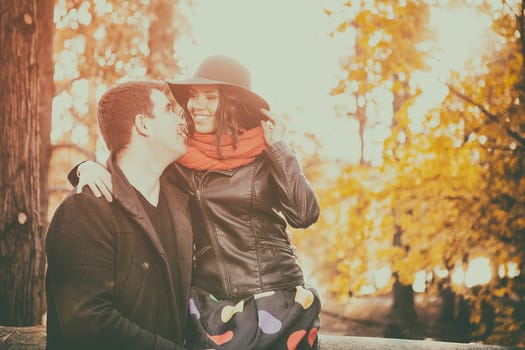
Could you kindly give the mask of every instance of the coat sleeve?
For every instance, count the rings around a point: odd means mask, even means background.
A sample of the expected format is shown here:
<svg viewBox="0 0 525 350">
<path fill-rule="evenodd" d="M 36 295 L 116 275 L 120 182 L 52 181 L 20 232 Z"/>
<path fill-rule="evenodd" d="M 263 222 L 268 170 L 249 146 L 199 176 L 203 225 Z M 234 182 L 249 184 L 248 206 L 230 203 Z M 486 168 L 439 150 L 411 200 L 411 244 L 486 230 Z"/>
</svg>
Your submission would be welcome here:
<svg viewBox="0 0 525 350">
<path fill-rule="evenodd" d="M 47 303 L 54 306 L 59 330 L 63 337 L 73 343 L 86 345 L 107 344 L 114 348 L 136 350 L 142 349 L 161 350 L 181 349 L 171 341 L 142 328 L 137 324 L 128 319 L 115 307 L 112 293 L 114 282 L 114 239 L 108 224 L 109 203 L 98 200 L 90 193 L 69 196 L 57 209 L 50 224 L 46 241 L 46 251 L 48 259 L 48 274 L 47 278 L 48 298 L 53 298 Z"/>
<path fill-rule="evenodd" d="M 270 160 L 271 171 L 272 179 L 275 184 L 279 199 L 280 208 L 289 225 L 295 228 L 307 228 L 318 220 L 320 213 L 320 207 L 314 190 L 304 175 L 300 164 L 292 149 L 285 143 L 281 142 L 277 142 L 269 146 L 265 151 Z"/>
</svg>

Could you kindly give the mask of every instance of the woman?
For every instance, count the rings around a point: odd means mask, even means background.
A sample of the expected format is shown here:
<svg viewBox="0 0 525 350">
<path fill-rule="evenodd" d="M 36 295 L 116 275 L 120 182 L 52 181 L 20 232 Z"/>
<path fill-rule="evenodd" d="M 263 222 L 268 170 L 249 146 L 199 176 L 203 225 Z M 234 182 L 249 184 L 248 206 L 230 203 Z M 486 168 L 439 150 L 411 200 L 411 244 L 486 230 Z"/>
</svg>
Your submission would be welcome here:
<svg viewBox="0 0 525 350">
<path fill-rule="evenodd" d="M 191 349 L 318 349 L 320 300 L 315 290 L 304 286 L 304 279 L 286 230 L 286 223 L 296 228 L 307 228 L 319 218 L 319 206 L 315 193 L 303 174 L 299 163 L 292 150 L 283 140 L 285 128 L 269 110 L 267 102 L 251 90 L 250 72 L 237 61 L 225 56 L 211 56 L 203 61 L 192 79 L 168 83 L 177 102 L 184 107 L 189 127 L 188 152 L 167 170 L 172 182 L 190 192 L 195 239 L 194 263 L 192 289 L 189 301 L 190 323 L 187 344 Z M 102 179 L 96 180 L 98 189 L 94 188 L 92 179 L 98 170 L 93 169 L 93 162 L 88 162 L 80 168 L 80 185 L 89 182 L 94 191 L 106 191 Z"/>
</svg>

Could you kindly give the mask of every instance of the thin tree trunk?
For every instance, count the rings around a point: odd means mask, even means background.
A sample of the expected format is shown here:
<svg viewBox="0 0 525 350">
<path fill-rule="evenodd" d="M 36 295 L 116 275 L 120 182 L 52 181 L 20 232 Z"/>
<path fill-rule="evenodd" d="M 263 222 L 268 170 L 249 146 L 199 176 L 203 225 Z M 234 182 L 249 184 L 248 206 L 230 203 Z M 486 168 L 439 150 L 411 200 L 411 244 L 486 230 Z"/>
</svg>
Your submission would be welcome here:
<svg viewBox="0 0 525 350">
<path fill-rule="evenodd" d="M 38 24 L 37 28 L 38 42 L 38 72 L 39 76 L 38 111 L 38 116 L 40 124 L 40 184 L 41 188 L 40 197 L 40 209 L 43 229 L 46 231 L 47 223 L 49 195 L 48 190 L 49 186 L 48 181 L 49 166 L 52 149 L 50 140 L 51 128 L 51 124 L 52 102 L 55 90 L 54 81 L 54 64 L 52 56 L 53 47 L 52 42 L 54 35 L 54 25 L 53 21 L 54 7 L 54 1 L 40 1 L 38 7 L 37 18 Z"/>
<path fill-rule="evenodd" d="M 172 0 L 152 0 L 150 4 L 151 23 L 149 28 L 148 45 L 150 53 L 146 61 L 147 71 L 147 75 L 155 79 L 172 79 L 176 77 L 180 69 L 174 56 L 174 42 L 176 37 L 177 31 L 174 25 L 174 13 L 175 5 Z"/>
<path fill-rule="evenodd" d="M 385 337 L 400 338 L 418 339 L 422 338 L 422 328 L 418 320 L 417 314 L 415 310 L 414 293 L 412 286 L 402 284 L 399 279 L 398 274 L 394 272 L 393 298 L 393 302 L 389 317 L 389 325 L 384 333 Z M 393 101 L 393 115 L 392 128 L 393 132 L 397 132 L 399 125 L 396 115 L 406 100 L 406 96 L 404 92 L 408 90 L 408 83 L 404 82 L 406 88 L 399 92 L 394 92 Z M 395 230 L 392 243 L 394 247 L 400 247 L 408 252 L 410 247 L 402 243 L 403 229 L 399 224 L 398 211 L 395 200 L 392 209 L 395 225 Z M 394 146 L 393 153 L 396 158 L 396 146 Z"/>
<path fill-rule="evenodd" d="M 365 162 L 364 156 L 365 146 L 365 140 L 364 142 L 365 137 L 364 132 L 365 134 L 365 129 L 367 121 L 366 108 L 367 103 L 365 99 L 365 102 L 363 106 L 359 106 L 359 102 L 357 103 L 356 118 L 359 124 L 358 133 L 359 131 L 360 147 L 360 155 L 359 164 L 364 166 Z"/>
<path fill-rule="evenodd" d="M 0 181 L 0 324 L 4 325 L 23 326 L 36 324 L 40 322 L 44 309 L 44 285 L 45 255 L 43 251 L 43 232 L 40 202 L 40 158 L 39 154 L 40 138 L 38 111 L 38 40 L 37 28 L 40 24 L 37 18 L 37 3 L 42 6 L 42 1 L 30 0 L 19 0 L 15 2 L 0 2 L 0 79 L 2 86 L 0 93 L 0 167 L 1 174 Z M 51 38 L 41 38 L 45 41 Z"/>
</svg>

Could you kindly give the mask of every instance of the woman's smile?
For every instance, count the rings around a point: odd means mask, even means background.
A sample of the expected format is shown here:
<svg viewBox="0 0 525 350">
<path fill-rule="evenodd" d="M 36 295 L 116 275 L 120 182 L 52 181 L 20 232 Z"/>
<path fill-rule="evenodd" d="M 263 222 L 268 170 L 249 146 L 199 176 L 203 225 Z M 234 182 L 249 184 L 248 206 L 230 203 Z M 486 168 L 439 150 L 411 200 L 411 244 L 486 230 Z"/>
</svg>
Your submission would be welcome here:
<svg viewBox="0 0 525 350">
<path fill-rule="evenodd" d="M 196 123 L 200 122 L 204 122 L 209 120 L 214 116 L 201 114 L 195 114 L 193 118 Z"/>
</svg>

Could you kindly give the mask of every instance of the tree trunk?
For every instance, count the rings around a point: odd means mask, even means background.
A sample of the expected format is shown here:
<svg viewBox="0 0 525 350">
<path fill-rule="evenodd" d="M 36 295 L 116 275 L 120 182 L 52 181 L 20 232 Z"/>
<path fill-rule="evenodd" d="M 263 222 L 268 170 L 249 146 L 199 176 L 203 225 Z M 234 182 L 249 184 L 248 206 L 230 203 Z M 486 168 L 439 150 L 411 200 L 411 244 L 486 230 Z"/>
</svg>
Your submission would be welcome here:
<svg viewBox="0 0 525 350">
<path fill-rule="evenodd" d="M 47 225 L 49 194 L 49 190 L 48 177 L 50 160 L 52 149 L 50 140 L 51 128 L 51 124 L 52 102 L 55 90 L 54 81 L 54 64 L 52 56 L 53 49 L 52 40 L 54 36 L 54 25 L 53 21 L 54 7 L 54 1 L 39 1 L 37 15 L 38 57 L 39 92 L 38 95 L 38 116 L 40 124 L 40 210 L 44 233 L 47 229 Z"/>
<path fill-rule="evenodd" d="M 455 293 L 452 289 L 450 276 L 438 281 L 439 293 L 442 301 L 439 316 L 434 327 L 435 332 L 434 337 L 440 340 L 460 342 L 466 342 L 470 341 L 470 314 L 469 305 L 463 297 Z"/>
<path fill-rule="evenodd" d="M 441 302 L 440 314 L 437 322 L 444 327 L 451 326 L 455 320 L 456 308 L 456 295 L 453 291 L 451 287 L 447 284 L 440 284 L 439 291 L 442 303 Z M 451 278 L 447 278 L 447 283 L 449 279 Z"/>
<path fill-rule="evenodd" d="M 175 5 L 172 0 L 151 0 L 150 7 L 151 21 L 148 38 L 149 55 L 146 62 L 148 76 L 155 79 L 172 79 L 176 77 L 180 69 L 174 56 L 174 42 L 178 31 L 174 25 L 174 11 Z"/>
<path fill-rule="evenodd" d="M 397 272 L 394 273 L 393 298 L 393 302 L 389 317 L 389 324 L 384 333 L 385 337 L 394 338 L 422 339 L 423 330 L 418 320 L 417 314 L 415 310 L 414 296 L 414 292 L 411 285 L 405 285 L 400 282 Z M 393 112 L 392 131 L 395 133 L 399 132 L 399 123 L 395 114 L 401 109 L 407 98 L 405 92 L 408 91 L 408 82 L 402 82 L 405 88 L 398 92 L 393 92 Z M 394 200 L 392 209 L 395 225 L 395 230 L 392 243 L 394 247 L 400 247 L 409 252 L 410 246 L 402 244 L 403 229 L 398 223 L 399 221 L 397 213 L 396 200 Z M 396 158 L 396 146 L 394 146 L 393 153 Z M 393 80 L 398 80 L 396 75 Z"/>
<path fill-rule="evenodd" d="M 392 307 L 388 316 L 388 324 L 384 332 L 384 337 L 387 338 L 410 339 L 423 339 L 423 329 L 418 322 L 418 318 L 414 306 L 414 293 L 411 285 L 404 285 L 400 283 L 397 274 L 393 274 L 395 279 L 393 289 L 393 302 Z"/>
<path fill-rule="evenodd" d="M 38 104 L 38 57 L 39 53 L 37 26 L 43 25 L 38 21 L 37 3 L 44 7 L 43 1 L 29 0 L 19 0 L 15 2 L 0 2 L 0 79 L 2 86 L 0 93 L 0 168 L 1 173 L 0 184 L 0 324 L 5 325 L 22 326 L 40 323 L 44 310 L 45 299 L 44 292 L 45 256 L 43 250 L 43 218 L 40 201 L 41 186 L 40 173 L 40 132 Z M 40 39 L 51 46 L 51 37 Z"/>
<path fill-rule="evenodd" d="M 360 141 L 360 152 L 359 165 L 365 165 L 364 153 L 365 147 L 365 129 L 367 122 L 367 114 L 366 110 L 367 102 L 365 97 L 363 95 L 364 103 L 361 105 L 359 102 L 359 94 L 354 94 L 356 102 L 356 109 L 355 113 L 349 113 L 348 115 L 355 118 L 358 123 L 358 133 Z"/>
</svg>

